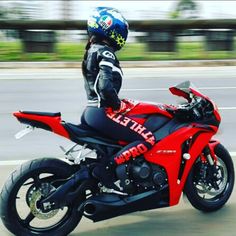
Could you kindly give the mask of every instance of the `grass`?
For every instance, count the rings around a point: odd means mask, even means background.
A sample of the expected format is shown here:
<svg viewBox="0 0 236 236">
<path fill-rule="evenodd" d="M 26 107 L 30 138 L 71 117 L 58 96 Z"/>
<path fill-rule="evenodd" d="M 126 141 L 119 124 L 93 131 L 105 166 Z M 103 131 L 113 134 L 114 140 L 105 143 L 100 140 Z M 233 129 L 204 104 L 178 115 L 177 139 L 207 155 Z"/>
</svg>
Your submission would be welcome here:
<svg viewBox="0 0 236 236">
<path fill-rule="evenodd" d="M 178 50 L 172 53 L 164 52 L 149 52 L 146 47 L 146 45 L 142 43 L 128 44 L 122 50 L 117 53 L 119 60 L 131 60 L 135 61 L 142 60 L 181 60 L 214 59 L 236 59 L 236 51 L 226 52 L 228 51 L 204 51 L 204 42 L 178 42 L 177 45 Z M 23 53 L 22 46 L 21 42 L 0 42 L 0 61 L 81 61 L 83 57 L 85 42 L 84 44 L 72 43 L 57 43 L 55 49 L 55 53 Z"/>
</svg>

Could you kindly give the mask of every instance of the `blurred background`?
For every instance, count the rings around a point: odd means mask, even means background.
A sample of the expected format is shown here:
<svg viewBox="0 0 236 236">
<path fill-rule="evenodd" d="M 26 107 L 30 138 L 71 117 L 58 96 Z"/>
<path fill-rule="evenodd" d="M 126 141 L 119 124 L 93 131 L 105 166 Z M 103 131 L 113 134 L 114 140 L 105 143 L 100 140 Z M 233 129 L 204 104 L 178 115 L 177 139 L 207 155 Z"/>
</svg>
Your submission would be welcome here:
<svg viewBox="0 0 236 236">
<path fill-rule="evenodd" d="M 236 20 L 236 2 L 232 1 L 202 1 L 192 0 L 158 1 L 101 1 L 57 0 L 46 1 L 42 0 L 2 0 L 0 3 L 0 61 L 57 61 L 61 60 L 70 61 L 79 61 L 83 58 L 84 45 L 87 39 L 86 30 L 86 20 L 94 7 L 101 6 L 109 6 L 118 8 L 128 20 L 130 23 L 130 34 L 125 48 L 119 52 L 119 56 L 120 60 L 162 60 L 185 59 L 228 59 L 236 58 L 234 38 L 235 34 Z"/>
<path fill-rule="evenodd" d="M 203 93 L 211 98 L 218 105 L 222 118 L 222 122 L 216 138 L 220 140 L 235 159 L 236 155 L 235 131 L 236 123 L 236 51 L 235 37 L 236 21 L 236 1 L 190 0 L 121 1 L 51 0 L 0 0 L 0 135 L 0 149 L 1 153 L 0 164 L 0 187 L 18 164 L 30 159 L 44 157 L 54 157 L 63 158 L 64 154 L 58 146 L 67 147 L 73 145 L 70 141 L 40 129 L 20 140 L 14 140 L 14 134 L 25 127 L 12 116 L 13 111 L 22 110 L 52 112 L 61 112 L 63 120 L 75 124 L 80 123 L 80 117 L 87 103 L 83 78 L 80 67 L 84 52 L 84 48 L 87 40 L 86 20 L 94 7 L 101 6 L 117 7 L 129 21 L 130 29 L 129 37 L 124 48 L 118 52 L 118 57 L 124 69 L 124 79 L 120 95 L 125 98 L 169 104 L 176 104 L 176 98 L 169 93 L 168 88 L 186 80 L 191 80 Z M 233 195 L 228 206 L 220 211 L 209 214 L 203 214 L 193 211 L 188 204 L 172 209 L 162 209 L 161 213 L 152 211 L 137 214 L 95 224 L 84 221 L 72 235 L 118 235 L 132 233 L 139 235 L 200 236 L 230 236 L 235 235 L 236 201 L 236 190 Z M 11 236 L 5 229 L 0 220 L 0 228 L 1 236 Z M 206 61 L 201 59 L 210 59 Z"/>
</svg>

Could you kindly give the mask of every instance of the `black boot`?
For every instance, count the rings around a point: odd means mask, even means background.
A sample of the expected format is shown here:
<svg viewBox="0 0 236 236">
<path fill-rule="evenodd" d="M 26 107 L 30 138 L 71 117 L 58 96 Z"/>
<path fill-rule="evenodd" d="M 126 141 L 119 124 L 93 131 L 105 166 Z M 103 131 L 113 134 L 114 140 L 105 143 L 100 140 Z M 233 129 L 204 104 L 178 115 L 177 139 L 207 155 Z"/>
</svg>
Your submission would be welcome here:
<svg viewBox="0 0 236 236">
<path fill-rule="evenodd" d="M 121 191 L 121 189 L 114 183 L 117 181 L 115 175 L 115 170 L 114 166 L 113 166 L 109 163 L 98 163 L 94 169 L 93 170 L 92 175 L 96 178 L 100 180 L 103 185 L 107 188 L 112 189 L 117 191 Z"/>
</svg>

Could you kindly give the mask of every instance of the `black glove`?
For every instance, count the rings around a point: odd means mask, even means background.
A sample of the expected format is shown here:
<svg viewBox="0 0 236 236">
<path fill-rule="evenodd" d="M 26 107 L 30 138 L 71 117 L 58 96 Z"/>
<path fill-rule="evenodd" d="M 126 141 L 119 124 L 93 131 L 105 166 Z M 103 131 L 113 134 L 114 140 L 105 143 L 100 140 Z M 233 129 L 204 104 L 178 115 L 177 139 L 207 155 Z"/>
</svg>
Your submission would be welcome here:
<svg viewBox="0 0 236 236">
<path fill-rule="evenodd" d="M 194 102 L 179 106 L 175 111 L 175 116 L 179 119 L 183 121 L 196 121 L 200 120 L 204 118 L 204 111 L 205 103 L 206 103 L 205 99 L 200 98 L 199 100 L 195 100 Z"/>
<path fill-rule="evenodd" d="M 177 108 L 174 112 L 175 117 L 180 120 L 183 121 L 188 121 L 192 120 L 192 109 L 191 111 L 190 107 L 184 107 L 180 106 L 182 107 L 177 107 Z"/>
<path fill-rule="evenodd" d="M 191 104 L 190 102 L 190 104 L 179 106 L 175 111 L 175 117 L 180 120 L 183 121 L 195 121 L 199 120 L 203 118 L 202 108 L 200 104 Z"/>
</svg>

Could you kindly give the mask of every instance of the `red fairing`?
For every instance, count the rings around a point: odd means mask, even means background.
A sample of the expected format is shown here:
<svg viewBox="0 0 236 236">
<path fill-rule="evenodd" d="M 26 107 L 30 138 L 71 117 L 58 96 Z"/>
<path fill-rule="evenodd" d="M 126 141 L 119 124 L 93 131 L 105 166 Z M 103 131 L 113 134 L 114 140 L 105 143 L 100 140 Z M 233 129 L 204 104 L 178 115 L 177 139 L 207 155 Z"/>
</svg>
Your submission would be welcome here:
<svg viewBox="0 0 236 236">
<path fill-rule="evenodd" d="M 139 102 L 133 109 L 127 113 L 128 116 L 132 116 L 136 115 L 145 114 L 149 115 L 152 114 L 158 114 L 171 118 L 173 117 L 170 113 L 166 111 L 167 105 L 161 104 L 157 104 L 143 103 Z"/>
<path fill-rule="evenodd" d="M 212 150 L 214 152 L 215 147 L 219 144 L 221 143 L 217 140 L 210 140 L 209 144 L 210 150 Z"/>
<path fill-rule="evenodd" d="M 199 128 L 195 128 L 191 125 L 179 129 L 165 138 L 161 140 L 154 146 L 152 150 L 144 154 L 146 160 L 155 164 L 162 166 L 166 170 L 168 177 L 169 184 L 169 188 L 170 206 L 178 204 L 181 195 L 185 184 L 185 182 L 193 164 L 203 149 L 210 140 L 213 135 L 214 135 L 215 131 L 209 132 L 205 132 L 206 130 Z M 180 169 L 181 164 L 183 160 L 181 148 L 181 144 L 200 131 L 203 131 L 193 143 L 188 153 L 189 153 L 191 157 L 186 163 L 182 177 L 178 180 L 178 176 Z"/>
<path fill-rule="evenodd" d="M 59 135 L 64 137 L 69 138 L 69 134 L 68 133 L 65 129 L 61 124 L 61 117 L 59 116 L 52 117 L 50 116 L 43 116 L 37 115 L 27 114 L 20 112 L 16 112 L 12 114 L 19 119 L 24 119 L 41 122 L 41 123 L 45 124 L 50 127 L 53 132 Z"/>
<path fill-rule="evenodd" d="M 189 94 L 188 94 L 181 90 L 175 87 L 170 87 L 169 90 L 170 90 L 172 94 L 182 97 L 183 97 L 190 102 L 191 102 L 191 99 L 189 98 Z"/>
<path fill-rule="evenodd" d="M 217 105 L 207 96 L 206 96 L 201 93 L 197 91 L 192 88 L 191 89 L 191 90 L 194 94 L 207 100 L 211 102 L 214 108 L 214 114 L 217 120 L 220 122 L 221 120 L 220 114 L 219 114 Z"/>
<path fill-rule="evenodd" d="M 192 88 L 190 88 L 191 92 L 196 95 L 205 99 L 209 101 L 211 101 L 209 97 L 205 95 L 204 95 L 196 90 Z"/>
</svg>

